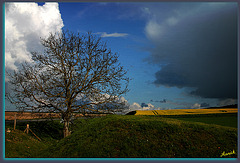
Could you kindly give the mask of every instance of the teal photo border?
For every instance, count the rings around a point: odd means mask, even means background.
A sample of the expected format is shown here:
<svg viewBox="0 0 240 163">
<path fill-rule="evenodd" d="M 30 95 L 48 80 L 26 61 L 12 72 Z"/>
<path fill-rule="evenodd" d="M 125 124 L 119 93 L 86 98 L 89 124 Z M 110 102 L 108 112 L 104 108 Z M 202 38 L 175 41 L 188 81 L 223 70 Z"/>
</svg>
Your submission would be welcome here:
<svg viewBox="0 0 240 163">
<path fill-rule="evenodd" d="M 0 160 L 0 163 L 2 159 L 6 161 L 3 162 L 16 161 L 48 161 L 46 160 L 53 161 L 77 161 L 75 160 L 82 161 L 147 161 L 199 161 L 238 161 L 239 159 L 239 141 L 238 144 L 238 158 L 5 158 L 5 2 L 19 2 L 18 0 L 12 1 L 3 0 L 5 1 L 0 3 L 2 3 L 2 57 L 2 64 L 1 71 L 2 81 L 1 85 L 2 93 L 2 142 L 2 152 Z M 100 1 L 109 2 L 116 2 L 116 0 L 85 0 L 71 0 L 70 2 L 102 2 Z M 226 2 L 236 2 L 238 5 L 238 29 L 239 27 L 239 14 L 240 4 L 238 0 L 231 0 Z M 239 62 L 240 59 L 239 54 L 239 29 L 238 32 L 238 73 L 239 75 L 239 67 L 240 69 Z M 240 87 L 240 84 L 238 83 L 238 100 L 240 95 L 239 91 Z M 39 2 L 37 1 L 26 0 L 21 2 Z M 70 1 L 64 0 L 60 0 L 56 2 L 68 2 Z M 150 0 L 146 2 L 155 1 L 160 1 L 156 0 Z M 178 0 L 170 0 L 171 1 L 179 2 L 178 1 Z M 122 1 L 124 2 L 128 2 L 130 1 L 124 0 Z M 201 0 L 200 1 L 208 2 L 209 1 Z M 238 75 L 238 81 L 239 81 L 240 77 Z M 239 100 L 238 102 L 238 110 L 239 108 Z M 238 113 L 238 118 L 240 115 L 238 111 Z M 217 0 L 214 0 L 210 2 L 213 2 Z M 239 123 L 239 117 L 238 119 L 238 125 Z M 238 133 L 238 139 L 239 137 L 239 131 Z M 187 1 L 192 1 L 190 0 L 184 0 Z M 163 1 L 165 0 L 159 0 L 161 1 L 159 2 Z M 139 1 L 143 1 L 145 0 L 141 0 Z M 51 1 L 49 2 L 53 2 L 55 1 Z M 219 0 L 220 3 L 221 0 Z M 120 1 L 122 0 L 117 0 Z"/>
</svg>

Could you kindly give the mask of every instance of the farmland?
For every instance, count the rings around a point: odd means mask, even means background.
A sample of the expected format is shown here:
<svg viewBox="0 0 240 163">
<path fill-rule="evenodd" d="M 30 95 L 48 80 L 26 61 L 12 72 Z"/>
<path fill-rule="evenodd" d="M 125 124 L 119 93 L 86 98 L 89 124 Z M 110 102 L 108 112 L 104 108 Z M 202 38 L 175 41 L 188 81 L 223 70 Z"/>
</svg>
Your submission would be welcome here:
<svg viewBox="0 0 240 163">
<path fill-rule="evenodd" d="M 54 113 L 38 112 L 24 112 L 10 111 L 6 111 L 5 114 L 5 120 L 14 120 L 16 114 L 16 119 L 19 120 L 24 120 L 41 119 L 51 119 L 49 118 L 59 119 L 61 118 L 61 114 L 59 113 Z M 85 114 L 85 116 L 93 117 L 98 116 L 104 116 L 108 114 Z M 83 114 L 78 113 L 74 113 L 73 116 L 76 117 L 83 117 Z"/>
<path fill-rule="evenodd" d="M 234 113 L 229 110 L 225 109 L 230 112 L 218 112 L 206 114 L 187 114 L 183 115 L 170 113 L 163 115 L 140 115 L 136 116 L 132 115 L 110 115 L 99 118 L 79 119 L 75 120 L 71 127 L 72 134 L 68 137 L 62 139 L 62 124 L 57 121 L 29 122 L 32 130 L 40 137 L 42 141 L 38 141 L 34 136 L 23 132 L 26 127 L 26 122 L 17 123 L 17 130 L 7 133 L 6 131 L 6 157 L 9 158 L 23 157 L 28 158 L 89 158 L 218 158 L 227 157 L 236 158 L 238 150 L 237 117 L 236 108 Z M 229 153 L 233 151 L 237 153 L 226 156 L 222 156 L 223 152 Z M 8 124 L 6 127 L 12 130 L 12 126 Z"/>
<path fill-rule="evenodd" d="M 219 109 L 182 109 L 166 110 L 137 110 L 135 115 L 184 115 L 201 114 L 210 114 L 227 113 L 237 113 L 238 111 L 238 109 L 236 108 L 221 108 Z"/>
<path fill-rule="evenodd" d="M 180 120 L 182 120 L 192 122 L 199 122 L 207 124 L 214 124 L 224 126 L 232 127 L 237 128 L 238 126 L 238 117 L 237 113 L 231 113 L 227 114 L 220 114 L 202 115 L 198 115 L 178 116 L 173 116 L 171 117 Z"/>
<path fill-rule="evenodd" d="M 59 118 L 61 117 L 59 113 L 41 113 L 25 112 L 10 111 L 6 111 L 5 114 L 5 120 L 14 120 L 16 114 L 16 119 L 21 120 L 34 119 L 49 118 Z"/>
</svg>

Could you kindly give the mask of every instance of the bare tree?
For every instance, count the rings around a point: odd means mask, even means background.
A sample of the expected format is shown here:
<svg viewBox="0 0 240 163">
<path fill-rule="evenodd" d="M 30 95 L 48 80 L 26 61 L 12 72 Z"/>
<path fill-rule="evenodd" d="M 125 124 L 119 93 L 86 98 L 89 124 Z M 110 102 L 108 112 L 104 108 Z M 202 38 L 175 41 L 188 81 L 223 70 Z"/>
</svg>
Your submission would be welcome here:
<svg viewBox="0 0 240 163">
<path fill-rule="evenodd" d="M 118 54 L 112 52 L 100 38 L 95 36 L 90 32 L 84 35 L 67 31 L 64 31 L 60 33 L 51 33 L 49 37 L 45 39 L 41 39 L 41 42 L 45 49 L 43 53 L 37 52 L 32 52 L 32 57 L 33 63 L 26 63 L 22 64 L 22 69 L 9 74 L 12 87 L 13 93 L 7 97 L 11 97 L 11 101 L 16 104 L 17 108 L 21 110 L 33 110 L 53 112 L 57 112 L 61 113 L 64 124 L 64 137 L 70 135 L 69 126 L 69 122 L 71 117 L 74 112 L 78 112 L 82 110 L 94 110 L 95 108 L 100 109 L 96 106 L 112 103 L 111 104 L 117 103 L 120 104 L 119 98 L 128 91 L 128 87 L 129 79 L 126 75 L 127 71 L 121 66 L 118 60 Z"/>
</svg>

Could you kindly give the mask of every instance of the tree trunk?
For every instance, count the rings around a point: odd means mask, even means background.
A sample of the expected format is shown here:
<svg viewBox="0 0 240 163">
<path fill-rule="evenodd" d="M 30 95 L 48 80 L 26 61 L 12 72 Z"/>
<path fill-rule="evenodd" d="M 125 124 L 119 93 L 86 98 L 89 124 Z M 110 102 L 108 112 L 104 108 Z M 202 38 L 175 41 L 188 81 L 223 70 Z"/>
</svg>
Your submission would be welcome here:
<svg viewBox="0 0 240 163">
<path fill-rule="evenodd" d="M 71 133 L 69 129 L 69 120 L 65 119 L 64 120 L 64 129 L 63 130 L 64 138 L 70 135 Z"/>
</svg>

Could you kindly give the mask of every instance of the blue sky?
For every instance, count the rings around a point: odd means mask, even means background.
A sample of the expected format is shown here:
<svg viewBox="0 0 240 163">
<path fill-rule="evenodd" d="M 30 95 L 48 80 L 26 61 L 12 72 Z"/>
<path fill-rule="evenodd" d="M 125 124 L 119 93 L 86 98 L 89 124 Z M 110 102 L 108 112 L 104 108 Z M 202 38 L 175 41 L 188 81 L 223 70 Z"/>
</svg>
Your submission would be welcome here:
<svg viewBox="0 0 240 163">
<path fill-rule="evenodd" d="M 106 32 L 107 33 L 126 33 L 129 35 L 122 37 L 104 37 L 103 40 L 107 42 L 109 47 L 114 51 L 120 54 L 119 58 L 121 63 L 128 71 L 128 76 L 132 79 L 129 86 L 130 91 L 124 97 L 130 104 L 136 102 L 139 104 L 144 103 L 151 103 L 151 100 L 161 100 L 165 99 L 174 100 L 181 95 L 181 91 L 174 89 L 159 88 L 152 84 L 154 78 L 154 74 L 158 69 L 157 65 L 150 64 L 145 61 L 149 55 L 149 51 L 145 50 L 152 47 L 152 45 L 146 37 L 144 30 L 146 21 L 145 14 L 140 12 L 145 7 L 144 3 L 122 3 L 118 4 L 114 3 L 106 3 L 102 4 L 94 3 L 60 3 L 60 10 L 64 24 L 64 28 L 76 31 L 85 32 L 90 30 L 94 33 Z M 152 102 L 154 106 L 159 107 L 163 105 L 171 107 L 171 105 L 161 104 Z"/>
<path fill-rule="evenodd" d="M 35 5 L 34 6 L 38 12 L 49 12 L 49 17 L 55 26 L 43 20 L 46 24 L 43 27 L 53 31 L 57 28 L 83 33 L 90 31 L 102 38 L 113 51 L 119 53 L 119 58 L 120 62 L 128 71 L 128 76 L 132 79 L 129 86 L 130 92 L 123 96 L 129 103 L 132 109 L 143 109 L 138 107 L 143 103 L 149 105 L 145 109 L 164 109 L 187 108 L 198 108 L 210 106 L 224 105 L 237 103 L 237 16 L 238 12 L 237 3 L 229 2 L 193 3 L 161 2 L 121 3 L 59 3 L 55 5 L 47 7 L 43 4 Z M 18 19 L 12 15 L 6 9 L 6 20 L 10 24 Z M 17 63 L 11 60 L 14 57 L 6 58 L 6 69 L 11 69 L 9 65 L 12 64 L 17 68 Z M 20 8 L 18 14 L 27 15 Z M 19 30 L 14 33 L 18 33 L 24 32 L 17 28 L 12 30 Z M 30 17 L 33 22 L 38 15 L 36 13 L 36 17 Z M 9 50 L 9 55 L 13 56 L 13 52 Z M 26 31 L 25 33 L 25 39 L 28 39 Z M 20 24 L 19 26 L 25 26 L 28 24 Z M 5 8 L 14 7 L 10 5 Z"/>
</svg>

